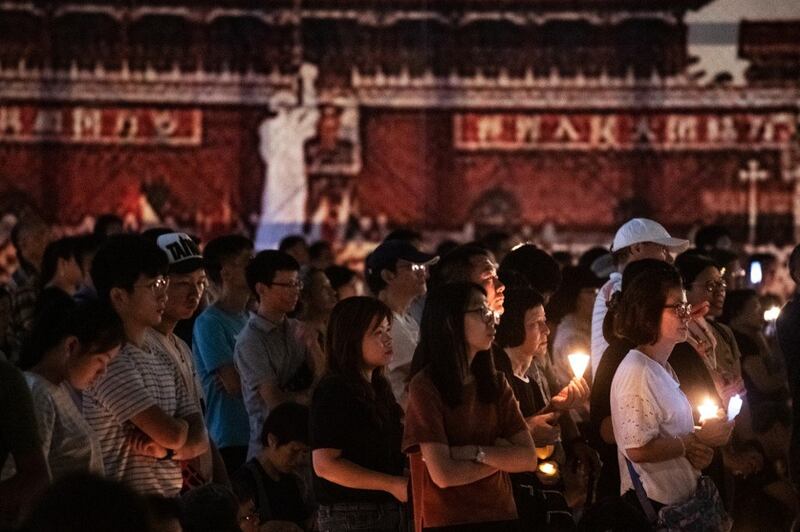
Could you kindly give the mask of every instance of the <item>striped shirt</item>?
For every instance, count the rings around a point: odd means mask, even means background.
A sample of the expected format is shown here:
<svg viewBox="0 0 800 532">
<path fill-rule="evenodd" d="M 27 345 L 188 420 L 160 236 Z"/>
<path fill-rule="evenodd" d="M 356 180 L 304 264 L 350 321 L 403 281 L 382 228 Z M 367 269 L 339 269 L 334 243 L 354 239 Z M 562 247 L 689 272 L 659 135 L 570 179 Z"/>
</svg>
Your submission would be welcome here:
<svg viewBox="0 0 800 532">
<path fill-rule="evenodd" d="M 175 497 L 179 494 L 182 484 L 181 468 L 179 462 L 170 460 L 160 461 L 150 457 L 133 454 L 127 438 L 136 429 L 131 419 L 151 406 L 157 406 L 169 416 L 180 418 L 199 413 L 187 390 L 182 377 L 172 362 L 169 354 L 150 345 L 141 348 L 129 343 L 123 346 L 118 356 L 109 364 L 107 372 L 95 385 L 83 394 L 84 415 L 100 440 L 106 474 L 110 478 L 124 482 L 140 493 Z"/>
</svg>

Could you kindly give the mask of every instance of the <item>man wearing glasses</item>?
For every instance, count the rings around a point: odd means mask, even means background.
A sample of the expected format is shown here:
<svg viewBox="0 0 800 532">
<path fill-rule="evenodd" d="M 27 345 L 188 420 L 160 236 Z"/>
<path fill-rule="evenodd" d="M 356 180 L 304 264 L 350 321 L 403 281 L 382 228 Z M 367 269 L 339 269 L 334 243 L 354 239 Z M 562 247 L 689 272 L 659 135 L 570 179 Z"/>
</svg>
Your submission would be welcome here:
<svg viewBox="0 0 800 532">
<path fill-rule="evenodd" d="M 387 376 L 396 399 L 404 410 L 406 406 L 409 376 L 412 358 L 419 339 L 419 324 L 408 310 L 415 299 L 425 294 L 428 267 L 437 261 L 438 257 L 421 252 L 410 243 L 403 240 L 388 240 L 379 245 L 366 259 L 366 281 L 372 293 L 392 310 L 393 316 L 391 330 L 393 357 L 388 366 Z"/>
<path fill-rule="evenodd" d="M 168 353 L 148 345 L 146 338 L 148 329 L 159 326 L 166 307 L 169 281 L 166 276 L 168 264 L 166 255 L 156 244 L 138 235 L 125 234 L 112 237 L 98 251 L 92 263 L 91 274 L 99 299 L 109 302 L 124 324 L 127 341 L 109 365 L 106 374 L 83 394 L 84 415 L 100 440 L 106 475 L 110 478 L 124 482 L 140 493 L 174 497 L 180 493 L 183 483 L 179 459 L 190 460 L 208 451 L 208 441 L 201 413 Z"/>
<path fill-rule="evenodd" d="M 300 323 L 286 316 L 296 308 L 302 286 L 299 276 L 300 267 L 297 261 L 285 252 L 274 250 L 265 250 L 257 254 L 249 263 L 246 270 L 247 283 L 257 302 L 257 308 L 238 337 L 234 351 L 234 360 L 241 379 L 242 390 L 250 426 L 250 439 L 247 459 L 257 456 L 262 448 L 260 437 L 263 424 L 270 411 L 280 404 L 289 400 L 308 405 L 314 377 L 314 368 L 305 345 L 298 340 Z"/>
</svg>

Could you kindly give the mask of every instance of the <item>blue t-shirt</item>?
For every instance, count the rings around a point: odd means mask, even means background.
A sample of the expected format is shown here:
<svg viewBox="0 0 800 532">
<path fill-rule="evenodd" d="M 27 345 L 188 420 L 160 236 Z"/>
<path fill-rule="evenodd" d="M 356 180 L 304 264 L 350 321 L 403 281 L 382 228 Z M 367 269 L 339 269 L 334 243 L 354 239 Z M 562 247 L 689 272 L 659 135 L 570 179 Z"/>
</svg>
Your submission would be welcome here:
<svg viewBox="0 0 800 532">
<path fill-rule="evenodd" d="M 206 420 L 210 436 L 219 448 L 239 446 L 247 446 L 249 439 L 249 426 L 248 417 L 242 396 L 232 396 L 219 387 L 215 378 L 215 371 L 226 365 L 234 365 L 233 355 L 237 337 L 248 320 L 247 312 L 229 313 L 212 304 L 196 318 L 193 333 L 193 352 L 207 402 Z"/>
</svg>

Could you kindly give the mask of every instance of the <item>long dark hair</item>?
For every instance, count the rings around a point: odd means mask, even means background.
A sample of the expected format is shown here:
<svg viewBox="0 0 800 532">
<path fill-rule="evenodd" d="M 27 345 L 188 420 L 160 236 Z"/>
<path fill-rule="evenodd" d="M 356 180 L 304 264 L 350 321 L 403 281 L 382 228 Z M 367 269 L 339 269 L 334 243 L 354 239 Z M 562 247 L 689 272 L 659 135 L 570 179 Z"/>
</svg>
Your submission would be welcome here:
<svg viewBox="0 0 800 532">
<path fill-rule="evenodd" d="M 468 369 L 467 348 L 465 335 L 464 316 L 473 294 L 477 292 L 485 295 L 483 288 L 471 283 L 452 283 L 435 287 L 428 294 L 420 328 L 420 340 L 412 361 L 411 372 L 412 376 L 426 368 L 434 385 L 445 403 L 452 408 L 461 404 L 463 397 L 463 377 L 469 370 L 476 379 L 479 400 L 485 403 L 492 403 L 496 401 L 500 391 L 498 380 L 490 351 L 482 351 L 477 354 Z"/>
<path fill-rule="evenodd" d="M 382 368 L 373 369 L 371 383 L 366 382 L 362 375 L 363 358 L 362 343 L 365 335 L 369 333 L 374 322 L 378 325 L 385 319 L 392 322 L 392 312 L 382 301 L 370 297 L 358 296 L 340 301 L 333 309 L 328 325 L 326 340 L 326 349 L 329 373 L 344 377 L 360 398 L 370 405 L 374 405 L 378 407 L 374 413 L 381 418 L 397 405 L 389 383 L 385 377 Z"/>
</svg>

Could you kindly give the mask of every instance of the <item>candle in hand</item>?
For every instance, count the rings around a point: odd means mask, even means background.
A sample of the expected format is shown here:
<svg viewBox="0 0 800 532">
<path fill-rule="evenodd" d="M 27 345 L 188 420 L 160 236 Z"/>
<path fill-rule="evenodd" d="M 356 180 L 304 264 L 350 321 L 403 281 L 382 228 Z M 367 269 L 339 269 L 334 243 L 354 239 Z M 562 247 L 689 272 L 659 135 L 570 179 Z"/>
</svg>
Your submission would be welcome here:
<svg viewBox="0 0 800 532">
<path fill-rule="evenodd" d="M 702 404 L 698 406 L 698 411 L 700 414 L 700 424 L 708 420 L 717 418 L 718 406 L 708 397 Z"/>
<path fill-rule="evenodd" d="M 577 352 L 568 355 L 568 359 L 574 375 L 577 378 L 581 378 L 583 375 L 590 360 L 590 356 L 588 354 L 581 352 Z"/>
<path fill-rule="evenodd" d="M 729 400 L 727 412 L 727 417 L 729 421 L 732 421 L 739 413 L 741 409 L 743 402 L 740 395 L 736 394 Z"/>
<path fill-rule="evenodd" d="M 777 320 L 780 314 L 781 310 L 778 306 L 772 306 L 764 312 L 763 316 L 765 321 L 769 322 Z"/>
<path fill-rule="evenodd" d="M 550 477 L 555 476 L 558 471 L 557 466 L 554 462 L 548 461 L 544 461 L 546 462 L 541 462 L 538 466 L 538 471 L 544 475 Z"/>
</svg>

